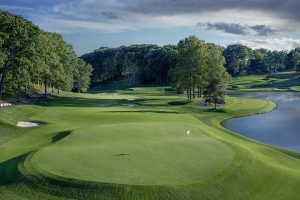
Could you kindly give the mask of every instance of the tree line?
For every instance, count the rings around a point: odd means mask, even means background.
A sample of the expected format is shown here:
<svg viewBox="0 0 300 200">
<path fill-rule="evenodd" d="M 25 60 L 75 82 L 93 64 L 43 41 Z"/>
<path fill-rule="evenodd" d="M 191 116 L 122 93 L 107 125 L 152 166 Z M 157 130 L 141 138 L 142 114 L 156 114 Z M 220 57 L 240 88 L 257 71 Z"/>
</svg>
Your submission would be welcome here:
<svg viewBox="0 0 300 200">
<path fill-rule="evenodd" d="M 92 77 L 92 82 L 93 86 L 103 83 L 125 79 L 127 78 L 131 80 L 134 85 L 141 84 L 156 84 L 160 85 L 169 83 L 170 80 L 168 74 L 171 67 L 175 65 L 178 52 L 176 45 L 169 45 L 162 47 L 155 45 L 149 45 L 145 44 L 143 45 L 138 45 L 124 46 L 117 48 L 110 48 L 102 47 L 91 53 L 81 56 L 81 58 L 92 65 L 94 69 Z"/>
<path fill-rule="evenodd" d="M 43 86 L 45 95 L 47 98 L 47 89 L 51 87 L 53 93 L 55 88 L 58 94 L 62 90 L 70 91 L 75 90 L 79 92 L 86 91 L 90 83 L 90 77 L 92 73 L 92 66 L 76 56 L 70 45 L 66 43 L 61 35 L 56 33 L 45 32 L 31 22 L 21 17 L 2 11 L 0 13 L 0 94 L 7 93 L 12 93 L 18 95 L 25 93 L 35 85 Z"/>
<path fill-rule="evenodd" d="M 224 92 L 228 81 L 230 77 L 224 68 L 225 60 L 223 56 L 223 48 L 210 43 L 206 43 L 193 35 L 179 42 L 178 45 L 168 45 L 161 47 L 154 45 L 140 45 L 124 46 L 117 48 L 109 48 L 103 47 L 91 53 L 83 55 L 81 58 L 92 65 L 94 69 L 92 77 L 92 82 L 94 86 L 104 83 L 125 79 L 127 78 L 131 80 L 133 85 L 142 84 L 171 84 L 179 91 L 184 91 L 189 99 L 204 96 L 207 103 L 213 103 L 215 104 L 224 102 Z"/>
<path fill-rule="evenodd" d="M 111 82 L 128 78 L 131 79 L 134 85 L 143 84 L 156 84 L 160 85 L 165 84 L 171 84 L 172 80 L 169 71 L 176 66 L 179 61 L 178 58 L 180 42 L 178 45 L 167 45 L 162 47 L 155 45 L 138 45 L 124 46 L 116 48 L 112 48 L 102 47 L 95 51 L 84 55 L 80 58 L 93 65 L 92 85 L 95 86 L 104 83 Z M 300 70 L 300 48 L 293 49 L 289 52 L 285 51 L 272 51 L 264 49 L 254 49 L 238 44 L 234 45 L 231 45 L 226 48 L 219 47 L 219 51 L 221 51 L 225 59 L 224 65 L 228 73 L 233 77 L 237 76 L 257 74 L 268 74 L 278 72 L 287 71 Z"/>
<path fill-rule="evenodd" d="M 228 46 L 225 50 L 223 54 L 226 60 L 225 66 L 228 72 L 233 76 L 249 75 L 260 74 L 266 74 L 278 72 L 289 71 L 300 71 L 300 48 L 296 48 L 290 51 L 291 52 L 285 51 L 272 51 L 264 49 L 252 49 L 248 47 L 238 44 Z"/>
</svg>

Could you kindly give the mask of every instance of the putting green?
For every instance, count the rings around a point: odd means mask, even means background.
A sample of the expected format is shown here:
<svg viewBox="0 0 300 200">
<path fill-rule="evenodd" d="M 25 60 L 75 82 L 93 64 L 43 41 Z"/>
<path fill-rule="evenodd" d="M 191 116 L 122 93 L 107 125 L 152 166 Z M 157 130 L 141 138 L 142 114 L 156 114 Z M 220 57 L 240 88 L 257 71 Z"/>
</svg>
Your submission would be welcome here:
<svg viewBox="0 0 300 200">
<path fill-rule="evenodd" d="M 172 122 L 140 123 L 127 123 L 114 125 L 96 126 L 74 131 L 70 136 L 54 145 L 43 149 L 34 154 L 30 159 L 31 165 L 43 173 L 56 175 L 57 176 L 103 183 L 111 183 L 135 185 L 167 185 L 200 183 L 216 176 L 229 166 L 234 157 L 234 151 L 227 145 L 207 135 L 204 130 L 191 122 L 199 121 L 190 116 L 183 115 L 179 117 L 192 123 L 181 123 L 178 119 Z M 191 134 L 187 135 L 187 130 L 191 130 Z M 166 118 L 172 118 L 172 115 L 167 115 Z"/>
</svg>

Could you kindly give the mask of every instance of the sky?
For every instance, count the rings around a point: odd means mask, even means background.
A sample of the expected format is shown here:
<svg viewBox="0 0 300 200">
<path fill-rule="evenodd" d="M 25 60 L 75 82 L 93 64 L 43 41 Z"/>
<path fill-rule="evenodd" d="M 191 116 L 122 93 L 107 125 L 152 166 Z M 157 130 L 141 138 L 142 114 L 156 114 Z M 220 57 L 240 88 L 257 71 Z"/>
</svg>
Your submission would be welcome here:
<svg viewBox="0 0 300 200">
<path fill-rule="evenodd" d="M 156 44 L 161 45 L 176 44 L 182 39 L 194 35 L 203 40 L 225 46 L 238 43 L 254 48 L 266 48 L 272 50 L 290 50 L 296 47 L 300 47 L 300 0 L 0 0 L 0 9 L 20 15 L 33 22 L 46 31 L 57 32 L 61 33 L 67 42 L 71 44 L 78 55 L 90 52 L 101 47 L 115 47 L 134 44 Z"/>
</svg>

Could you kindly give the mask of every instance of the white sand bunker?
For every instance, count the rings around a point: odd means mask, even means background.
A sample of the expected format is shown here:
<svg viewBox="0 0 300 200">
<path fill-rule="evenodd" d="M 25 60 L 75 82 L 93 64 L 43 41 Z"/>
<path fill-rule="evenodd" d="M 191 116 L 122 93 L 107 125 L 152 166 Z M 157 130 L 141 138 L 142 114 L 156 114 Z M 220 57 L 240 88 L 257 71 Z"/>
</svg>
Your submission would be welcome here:
<svg viewBox="0 0 300 200">
<path fill-rule="evenodd" d="M 11 106 L 13 105 L 9 103 L 2 103 L 1 105 L 0 103 L 0 107 L 4 107 Z"/>
<path fill-rule="evenodd" d="M 127 99 L 127 101 L 135 101 L 135 99 Z"/>
<path fill-rule="evenodd" d="M 122 106 L 133 107 L 140 106 L 137 104 L 122 104 Z"/>
<path fill-rule="evenodd" d="M 30 127 L 35 127 L 40 126 L 40 123 L 32 122 L 28 122 L 20 121 L 22 122 L 18 122 L 17 125 L 19 127 L 25 127 L 23 128 Z"/>
</svg>

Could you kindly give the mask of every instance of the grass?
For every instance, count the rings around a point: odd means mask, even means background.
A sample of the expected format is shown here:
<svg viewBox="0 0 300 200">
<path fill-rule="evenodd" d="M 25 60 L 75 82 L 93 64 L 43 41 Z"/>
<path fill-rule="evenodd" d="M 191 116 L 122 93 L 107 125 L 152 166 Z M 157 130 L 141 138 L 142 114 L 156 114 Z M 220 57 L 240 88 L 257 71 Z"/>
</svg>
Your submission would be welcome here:
<svg viewBox="0 0 300 200">
<path fill-rule="evenodd" d="M 239 77 L 233 79 L 229 86 L 228 90 L 233 92 L 237 92 L 270 91 L 300 91 L 300 73 L 298 72 L 283 72 L 265 76 L 266 75 L 258 75 Z"/>
<path fill-rule="evenodd" d="M 275 107 L 274 103 L 262 100 L 227 98 L 227 103 L 216 111 L 196 106 L 196 101 L 187 101 L 184 96 L 176 95 L 170 88 L 160 87 L 150 87 L 108 91 L 93 92 L 93 94 L 81 94 L 65 93 L 51 98 L 36 105 L 22 105 L 1 110 L 0 119 L 0 199 L 28 200 L 49 199 L 53 200 L 86 199 L 212 199 L 299 199 L 300 171 L 300 155 L 256 142 L 233 133 L 222 127 L 219 123 L 224 119 L 270 111 Z M 31 128 L 16 128 L 17 121 L 36 121 L 43 122 L 43 126 Z M 132 103 L 140 106 L 133 107 L 123 106 Z M 190 135 L 185 134 L 190 129 Z"/>
</svg>

